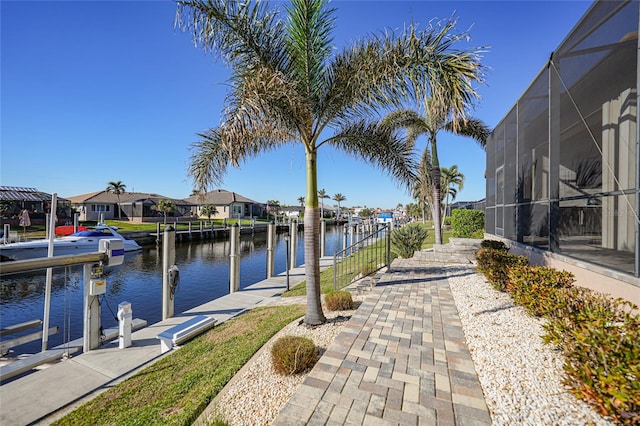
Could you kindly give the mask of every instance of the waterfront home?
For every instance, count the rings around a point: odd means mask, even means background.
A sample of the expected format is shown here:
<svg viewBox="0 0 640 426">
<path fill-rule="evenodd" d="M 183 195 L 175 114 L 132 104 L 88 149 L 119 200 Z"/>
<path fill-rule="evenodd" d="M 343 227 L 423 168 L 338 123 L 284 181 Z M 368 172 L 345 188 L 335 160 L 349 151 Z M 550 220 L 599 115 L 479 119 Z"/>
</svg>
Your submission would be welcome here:
<svg viewBox="0 0 640 426">
<path fill-rule="evenodd" d="M 215 207 L 215 214 L 211 214 L 211 219 L 253 218 L 266 215 L 266 205 L 250 199 L 234 192 L 221 189 L 218 189 L 202 194 L 193 195 L 184 200 L 192 205 L 191 212 L 194 216 L 202 218 L 208 218 L 208 216 L 203 210 L 204 206 L 210 205 Z"/>
<path fill-rule="evenodd" d="M 486 193 L 485 228 L 487 234 L 508 242 L 512 252 L 528 255 L 532 263 L 547 265 L 572 272 L 577 278 L 577 284 L 640 304 L 640 190 L 638 178 L 640 174 L 640 155 L 637 119 L 639 3 L 631 1 L 616 2 L 600 1 L 594 4 L 553 53 L 529 86 L 494 130 L 486 145 Z"/>
<path fill-rule="evenodd" d="M 30 218 L 32 224 L 43 224 L 47 213 L 49 213 L 51 207 L 52 195 L 38 190 L 36 188 L 28 187 L 0 186 L 0 215 L 2 224 L 10 224 L 14 226 L 18 225 L 20 213 L 24 210 L 28 211 Z M 59 222 L 64 223 L 71 220 L 71 210 L 69 200 L 58 197 L 56 215 Z"/>
<path fill-rule="evenodd" d="M 121 219 L 137 223 L 148 222 L 154 222 L 163 220 L 163 214 L 154 208 L 160 200 L 165 199 L 173 201 L 176 206 L 176 211 L 167 213 L 167 217 L 177 218 L 192 217 L 191 210 L 195 205 L 185 199 L 176 199 L 153 193 L 125 192 L 118 195 L 103 190 L 97 192 L 69 197 L 72 206 L 79 215 L 79 221 L 96 221 L 101 219 Z"/>
</svg>

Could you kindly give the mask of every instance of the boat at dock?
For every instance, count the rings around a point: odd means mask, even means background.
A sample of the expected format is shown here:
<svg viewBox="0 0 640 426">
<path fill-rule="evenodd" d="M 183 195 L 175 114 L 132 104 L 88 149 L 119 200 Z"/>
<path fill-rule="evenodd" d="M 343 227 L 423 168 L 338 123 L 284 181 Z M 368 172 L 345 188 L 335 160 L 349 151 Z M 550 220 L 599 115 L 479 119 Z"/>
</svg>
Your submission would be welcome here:
<svg viewBox="0 0 640 426">
<path fill-rule="evenodd" d="M 53 255 L 56 256 L 95 252 L 99 251 L 99 241 L 103 239 L 112 239 L 116 238 L 124 241 L 124 252 L 133 252 L 141 250 L 141 246 L 135 240 L 127 239 L 117 232 L 117 228 L 102 224 L 95 227 L 95 229 L 77 232 L 67 236 L 55 238 L 53 242 Z M 27 241 L 10 243 L 0 245 L 0 261 L 10 261 L 31 259 L 44 257 L 48 256 L 49 239 L 39 239 Z"/>
</svg>

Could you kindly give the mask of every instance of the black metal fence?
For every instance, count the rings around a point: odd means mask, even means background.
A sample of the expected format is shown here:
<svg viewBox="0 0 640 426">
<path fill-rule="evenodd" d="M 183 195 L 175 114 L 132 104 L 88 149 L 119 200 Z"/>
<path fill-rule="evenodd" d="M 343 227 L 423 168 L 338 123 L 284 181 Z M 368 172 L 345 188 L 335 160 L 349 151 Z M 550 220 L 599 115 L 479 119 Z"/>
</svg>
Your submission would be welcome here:
<svg viewBox="0 0 640 426">
<path fill-rule="evenodd" d="M 373 274 L 391 263 L 390 237 L 391 228 L 390 224 L 380 224 L 373 221 L 353 223 L 345 225 L 344 249 L 335 253 L 333 262 L 334 272 L 334 289 L 338 290 L 347 286 L 356 281 Z M 351 245 L 347 246 L 346 242 L 349 235 L 351 235 Z"/>
</svg>

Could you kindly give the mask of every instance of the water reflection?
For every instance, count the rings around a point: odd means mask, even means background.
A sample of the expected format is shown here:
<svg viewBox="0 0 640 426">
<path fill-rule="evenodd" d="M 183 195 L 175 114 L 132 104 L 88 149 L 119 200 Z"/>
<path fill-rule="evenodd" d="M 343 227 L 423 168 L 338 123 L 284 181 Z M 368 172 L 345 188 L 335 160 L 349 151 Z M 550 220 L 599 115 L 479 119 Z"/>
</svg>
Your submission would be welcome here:
<svg viewBox="0 0 640 426">
<path fill-rule="evenodd" d="M 116 313 L 118 304 L 124 301 L 131 301 L 134 317 L 147 320 L 150 325 L 161 320 L 162 286 L 162 247 L 147 246 L 139 253 L 127 254 L 123 265 L 106 269 L 107 293 L 100 298 L 103 328 L 117 327 Z M 175 295 L 175 312 L 179 313 L 229 293 L 229 263 L 230 245 L 227 240 L 207 240 L 203 241 L 184 241 L 176 243 L 176 263 L 180 270 L 180 282 Z M 49 337 L 49 347 L 55 346 L 82 336 L 82 307 L 83 289 L 82 266 L 53 269 L 50 322 L 51 326 L 60 326 L 60 332 Z M 4 327 L 43 317 L 45 273 L 41 271 L 27 274 L 8 275 L 0 278 L 0 326 Z M 266 279 L 266 233 L 257 233 L 253 235 L 241 235 L 240 252 L 240 289 Z M 336 250 L 341 249 L 342 227 L 327 227 L 326 253 L 331 254 Z M 275 274 L 284 272 L 286 263 L 286 251 L 283 235 L 277 235 L 275 250 Z M 40 340 L 15 348 L 15 354 L 38 352 L 41 346 Z M 298 233 L 297 264 L 304 264 L 303 232 Z"/>
</svg>

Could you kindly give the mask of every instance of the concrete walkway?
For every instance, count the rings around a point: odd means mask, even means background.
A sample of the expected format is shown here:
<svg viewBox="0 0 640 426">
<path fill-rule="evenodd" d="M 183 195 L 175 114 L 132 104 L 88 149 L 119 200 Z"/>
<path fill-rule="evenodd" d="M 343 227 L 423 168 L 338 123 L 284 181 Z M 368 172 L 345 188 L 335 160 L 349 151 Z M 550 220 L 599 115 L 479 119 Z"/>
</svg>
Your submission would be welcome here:
<svg viewBox="0 0 640 426">
<path fill-rule="evenodd" d="M 396 260 L 354 314 L 343 331 L 323 355 L 309 375 L 277 417 L 275 425 L 340 425 L 345 424 L 370 425 L 491 425 L 491 420 L 451 293 L 446 273 L 446 266 L 429 266 L 419 255 L 411 259 Z"/>
<path fill-rule="evenodd" d="M 282 274 L 245 288 L 238 292 L 218 298 L 167 320 L 151 325 L 132 333 L 132 347 L 120 350 L 117 341 L 105 344 L 99 349 L 78 355 L 43 369 L 0 385 L 0 425 L 23 425 L 35 423 L 49 423 L 63 415 L 83 402 L 92 399 L 99 393 L 120 382 L 169 353 L 161 356 L 160 341 L 155 337 L 160 333 L 194 315 L 209 315 L 217 319 L 217 324 L 222 323 L 248 309 L 265 304 L 269 304 L 275 297 L 279 297 L 286 289 L 286 275 Z M 304 280 L 304 265 L 290 270 L 290 287 Z M 321 270 L 331 266 L 333 261 L 333 257 L 325 257 L 320 260 Z M 135 314 L 135 301 L 133 301 L 133 309 Z"/>
</svg>

